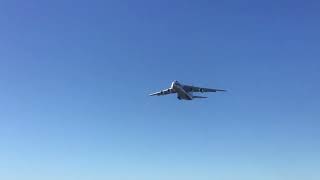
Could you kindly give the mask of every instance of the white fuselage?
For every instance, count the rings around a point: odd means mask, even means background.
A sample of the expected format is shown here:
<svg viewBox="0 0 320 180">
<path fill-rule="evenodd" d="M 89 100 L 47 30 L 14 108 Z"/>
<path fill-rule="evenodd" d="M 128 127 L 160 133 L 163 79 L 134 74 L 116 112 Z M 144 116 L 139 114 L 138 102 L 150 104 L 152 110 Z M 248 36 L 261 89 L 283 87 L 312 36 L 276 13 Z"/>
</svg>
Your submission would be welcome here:
<svg viewBox="0 0 320 180">
<path fill-rule="evenodd" d="M 178 99 L 192 100 L 193 98 L 192 99 L 192 94 L 191 94 L 186 91 L 185 90 L 183 87 L 184 86 L 177 81 L 173 81 L 175 82 L 172 82 L 171 89 L 173 89 L 177 94 Z"/>
</svg>

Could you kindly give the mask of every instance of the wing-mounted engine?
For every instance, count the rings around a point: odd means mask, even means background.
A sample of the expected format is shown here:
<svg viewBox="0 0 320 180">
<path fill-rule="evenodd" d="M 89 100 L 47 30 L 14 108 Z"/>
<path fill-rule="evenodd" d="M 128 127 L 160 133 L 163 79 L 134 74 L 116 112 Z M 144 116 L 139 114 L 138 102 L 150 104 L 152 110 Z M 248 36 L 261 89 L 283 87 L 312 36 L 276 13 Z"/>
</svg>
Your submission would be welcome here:
<svg viewBox="0 0 320 180">
<path fill-rule="evenodd" d="M 167 90 L 163 90 L 159 92 L 159 95 L 165 95 L 173 93 L 173 90 L 171 89 L 165 89 Z"/>
<path fill-rule="evenodd" d="M 166 95 L 170 94 L 175 93 L 174 89 L 169 88 L 169 89 L 162 90 L 158 92 L 150 94 L 148 95 L 152 96 L 159 96 Z"/>
</svg>

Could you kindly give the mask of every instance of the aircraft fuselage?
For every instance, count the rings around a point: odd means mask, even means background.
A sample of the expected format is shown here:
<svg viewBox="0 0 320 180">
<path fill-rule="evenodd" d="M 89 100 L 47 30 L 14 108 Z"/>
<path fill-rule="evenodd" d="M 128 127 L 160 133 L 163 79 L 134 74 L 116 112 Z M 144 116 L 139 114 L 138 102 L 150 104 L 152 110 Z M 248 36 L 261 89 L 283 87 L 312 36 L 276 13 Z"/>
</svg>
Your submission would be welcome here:
<svg viewBox="0 0 320 180">
<path fill-rule="evenodd" d="M 176 81 L 174 81 L 173 83 L 172 81 L 171 89 L 173 89 L 177 94 L 177 98 L 180 100 L 184 99 L 185 100 L 191 100 L 193 99 L 191 94 L 186 91 L 183 87 L 183 85 Z"/>
</svg>

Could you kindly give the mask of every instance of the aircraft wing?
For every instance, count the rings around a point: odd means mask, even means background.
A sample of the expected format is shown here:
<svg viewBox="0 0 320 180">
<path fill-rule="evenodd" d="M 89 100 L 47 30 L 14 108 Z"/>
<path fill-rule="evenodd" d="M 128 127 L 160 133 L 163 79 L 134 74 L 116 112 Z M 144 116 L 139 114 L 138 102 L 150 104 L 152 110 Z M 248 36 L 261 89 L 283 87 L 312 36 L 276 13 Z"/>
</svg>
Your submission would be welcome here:
<svg viewBox="0 0 320 180">
<path fill-rule="evenodd" d="M 218 89 L 204 88 L 200 87 L 192 86 L 185 85 L 184 88 L 187 92 L 203 92 L 201 93 L 206 92 L 214 92 L 221 91 L 225 91 L 227 90 Z"/>
<path fill-rule="evenodd" d="M 174 93 L 177 93 L 172 89 L 164 89 L 166 90 L 161 90 L 161 91 L 150 94 L 148 95 L 153 96 L 157 96 L 166 95 Z"/>
</svg>

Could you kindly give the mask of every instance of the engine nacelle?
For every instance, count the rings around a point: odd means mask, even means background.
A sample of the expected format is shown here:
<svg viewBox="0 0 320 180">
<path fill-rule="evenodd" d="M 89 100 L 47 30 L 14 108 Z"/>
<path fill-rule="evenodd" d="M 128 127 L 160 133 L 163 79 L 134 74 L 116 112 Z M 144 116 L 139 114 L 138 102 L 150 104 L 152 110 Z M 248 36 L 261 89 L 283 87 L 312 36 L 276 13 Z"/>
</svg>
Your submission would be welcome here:
<svg viewBox="0 0 320 180">
<path fill-rule="evenodd" d="M 200 88 L 199 90 L 202 94 L 204 91 L 204 89 Z"/>
</svg>

